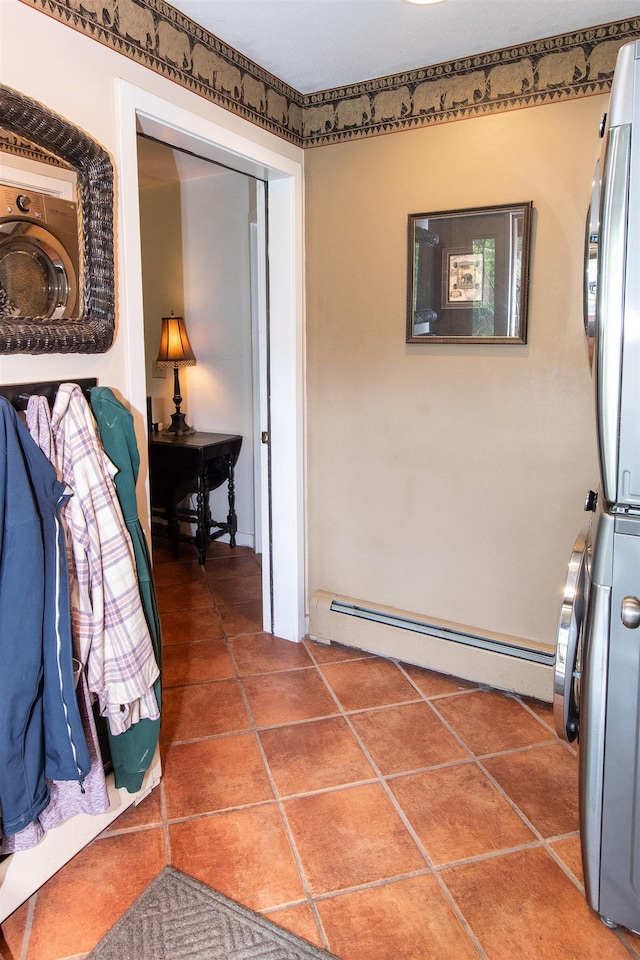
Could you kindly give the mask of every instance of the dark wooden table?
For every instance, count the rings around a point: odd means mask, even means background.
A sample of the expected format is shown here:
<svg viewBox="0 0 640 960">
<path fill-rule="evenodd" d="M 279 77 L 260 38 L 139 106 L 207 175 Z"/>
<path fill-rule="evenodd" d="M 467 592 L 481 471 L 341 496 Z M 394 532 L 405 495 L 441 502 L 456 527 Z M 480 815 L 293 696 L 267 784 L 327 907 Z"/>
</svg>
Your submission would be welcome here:
<svg viewBox="0 0 640 960">
<path fill-rule="evenodd" d="M 227 533 L 230 537 L 230 546 L 235 547 L 237 520 L 235 508 L 234 469 L 242 444 L 242 437 L 237 435 L 197 432 L 184 435 L 157 433 L 151 435 L 149 449 L 152 525 L 153 533 L 170 536 L 174 558 L 179 556 L 179 541 L 191 542 L 197 547 L 200 565 L 204 563 L 210 542 Z M 209 492 L 228 483 L 228 513 L 226 521 L 212 519 L 209 503 Z M 181 532 L 180 522 L 196 525 L 195 537 Z M 193 495 L 197 498 L 195 509 L 183 502 Z"/>
</svg>

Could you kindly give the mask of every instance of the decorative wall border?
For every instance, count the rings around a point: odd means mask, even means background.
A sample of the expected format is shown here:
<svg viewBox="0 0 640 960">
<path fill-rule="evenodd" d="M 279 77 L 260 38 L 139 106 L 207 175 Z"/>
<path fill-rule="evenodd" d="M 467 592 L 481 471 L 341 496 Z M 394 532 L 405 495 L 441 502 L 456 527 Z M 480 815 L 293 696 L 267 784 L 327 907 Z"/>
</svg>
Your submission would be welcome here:
<svg viewBox="0 0 640 960">
<path fill-rule="evenodd" d="M 303 133 L 305 147 L 359 137 L 376 135 L 475 116 L 479 116 L 610 91 L 618 49 L 623 44 L 640 37 L 640 18 L 608 24 L 568 35 L 561 35 L 460 60 L 448 62 L 402 74 L 313 94 L 304 98 Z"/>
<path fill-rule="evenodd" d="M 21 1 L 33 7 L 192 91 L 298 145 L 302 145 L 302 95 L 270 73 L 187 18 L 163 0 L 30 0 Z"/>
<path fill-rule="evenodd" d="M 0 153 L 10 153 L 13 155 L 45 163 L 57 167 L 72 169 L 70 164 L 66 163 L 25 139 L 0 128 Z"/>
<path fill-rule="evenodd" d="M 640 37 L 640 17 L 616 22 L 366 82 L 303 95 L 177 11 L 163 0 L 20 0 L 219 105 L 300 146 L 309 147 L 400 131 L 460 119 L 606 92 L 610 89 L 618 49 L 622 44 Z"/>
</svg>

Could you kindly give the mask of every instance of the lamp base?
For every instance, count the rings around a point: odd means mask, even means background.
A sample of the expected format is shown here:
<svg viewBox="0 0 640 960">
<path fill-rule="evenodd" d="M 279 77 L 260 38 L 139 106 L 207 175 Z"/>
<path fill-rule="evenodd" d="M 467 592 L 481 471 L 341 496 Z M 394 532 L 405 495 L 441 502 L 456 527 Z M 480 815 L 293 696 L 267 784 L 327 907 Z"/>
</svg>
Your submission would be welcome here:
<svg viewBox="0 0 640 960">
<path fill-rule="evenodd" d="M 185 416 L 182 412 L 178 411 L 171 415 L 171 425 L 167 428 L 167 432 L 172 433 L 188 433 L 191 431 L 191 427 L 186 423 Z"/>
</svg>

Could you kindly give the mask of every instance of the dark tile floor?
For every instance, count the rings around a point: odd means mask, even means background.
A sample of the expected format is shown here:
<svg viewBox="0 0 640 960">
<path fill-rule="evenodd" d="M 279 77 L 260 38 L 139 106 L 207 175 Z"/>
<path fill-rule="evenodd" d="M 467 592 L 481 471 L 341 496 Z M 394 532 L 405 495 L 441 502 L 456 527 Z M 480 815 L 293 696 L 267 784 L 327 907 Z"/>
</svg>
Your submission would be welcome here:
<svg viewBox="0 0 640 960">
<path fill-rule="evenodd" d="M 59 960 L 83 957 L 167 862 L 346 960 L 611 960 L 640 956 L 640 937 L 606 929 L 588 908 L 582 894 L 577 812 L 576 751 L 556 738 L 549 706 L 345 648 L 308 643 L 292 644 L 261 632 L 259 560 L 249 550 L 215 543 L 204 568 L 185 555 L 176 563 L 161 546 L 156 551 L 156 577 L 163 624 L 165 700 L 161 743 L 164 774 L 161 785 L 137 807 L 126 812 L 3 924 L 0 955 L 4 960 Z"/>
</svg>

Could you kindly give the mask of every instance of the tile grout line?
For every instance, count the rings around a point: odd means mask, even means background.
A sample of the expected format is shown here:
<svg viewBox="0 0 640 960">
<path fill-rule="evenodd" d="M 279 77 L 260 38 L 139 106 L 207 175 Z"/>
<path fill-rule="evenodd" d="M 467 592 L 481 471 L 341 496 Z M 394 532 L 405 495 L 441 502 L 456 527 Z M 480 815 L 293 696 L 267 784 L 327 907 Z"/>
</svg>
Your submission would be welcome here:
<svg viewBox="0 0 640 960">
<path fill-rule="evenodd" d="M 487 753 L 477 754 L 478 759 L 485 760 L 525 753 L 547 747 L 553 747 L 558 746 L 562 747 L 562 743 L 556 738 L 554 734 L 551 734 L 551 739 L 542 740 L 531 744 L 527 744 L 522 746 L 504 750 L 499 750 Z M 574 755 L 571 759 L 575 759 Z"/>
<path fill-rule="evenodd" d="M 407 664 L 403 661 L 392 658 L 388 658 L 397 666 L 401 673 L 423 698 L 430 699 L 419 686 L 406 670 L 406 666 L 415 666 L 417 665 Z M 434 698 L 440 698 L 454 696 L 462 696 L 471 693 L 476 692 L 480 689 L 480 685 L 465 680 L 464 682 L 469 684 L 469 687 L 459 690 L 453 690 L 449 692 L 434 695 Z M 451 676 L 452 683 L 457 679 L 463 679 Z M 436 671 L 429 671 L 429 668 L 421 668 L 418 669 L 423 669 L 429 672 L 438 672 Z M 445 674 L 439 674 L 442 676 L 450 676 Z"/>
<path fill-rule="evenodd" d="M 284 810 L 281 798 L 260 738 L 258 728 L 243 684 L 238 665 L 231 643 L 227 636 L 227 644 L 230 656 L 236 673 L 236 677 L 245 706 L 251 723 L 252 733 L 259 749 L 274 796 L 276 807 L 296 865 L 304 893 L 316 925 L 324 950 L 330 950 L 327 936 L 310 889 L 299 852 Z"/>
<path fill-rule="evenodd" d="M 456 863 L 457 866 L 467 862 L 473 862 L 507 854 L 522 849 L 543 847 L 576 887 L 584 894 L 584 889 L 576 878 L 551 847 L 549 841 L 540 832 L 489 772 L 479 758 L 453 727 L 442 715 L 430 698 L 419 688 L 402 668 L 399 662 L 388 658 L 399 667 L 401 672 L 418 692 L 423 700 L 430 706 L 438 718 L 468 753 L 468 759 L 453 762 L 446 766 L 455 766 L 470 762 L 476 765 L 503 797 L 532 833 L 535 840 L 530 844 L 494 851 L 479 857 L 466 859 Z M 527 751 L 561 742 L 547 724 L 514 694 L 513 698 L 547 730 L 553 735 L 553 739 L 511 750 L 499 751 L 494 754 L 481 755 L 486 759 L 493 756 L 508 755 Z M 378 769 L 353 727 L 349 722 L 350 727 L 376 770 Z M 478 691 L 479 687 L 463 691 L 456 691 L 455 697 Z M 445 869 L 447 865 L 443 865 L 437 868 L 433 867 L 434 874 L 440 879 L 439 871 Z M 404 772 L 400 774 L 390 775 L 388 779 L 395 779 L 409 774 Z M 423 850 L 422 845 L 414 837 L 420 850 Z M 449 695 L 441 695 L 437 699 L 443 699 Z M 390 796 L 395 805 L 395 799 L 390 792 Z M 345 719 L 350 720 L 345 711 Z M 382 778 L 385 785 L 387 778 Z"/>
<path fill-rule="evenodd" d="M 585 888 L 578 878 L 563 861 L 553 848 L 551 840 L 556 840 L 559 838 L 551 838 L 550 842 L 545 840 L 544 845 L 545 849 L 580 892 L 585 896 Z M 579 831 L 577 835 L 579 836 Z"/>
<path fill-rule="evenodd" d="M 350 784 L 339 784 L 323 790 L 309 791 L 295 796 L 304 797 L 327 793 L 336 793 L 344 789 L 364 784 L 381 783 L 387 795 L 390 796 L 390 792 L 382 780 L 380 771 L 357 734 L 344 709 L 339 699 L 322 671 L 321 665 L 312 657 L 314 666 L 338 709 L 338 716 L 345 720 L 349 729 L 355 736 L 357 742 L 371 766 L 375 774 L 375 779 L 369 779 L 356 781 Z M 413 830 L 401 811 L 397 811 L 405 827 L 416 844 L 427 865 L 426 871 L 422 872 L 382 878 L 369 884 L 357 885 L 356 887 L 327 892 L 316 897 L 309 891 L 312 900 L 314 913 L 325 937 L 324 929 L 316 907 L 315 901 L 327 900 L 351 891 L 386 885 L 411 876 L 419 876 L 433 874 L 428 858 L 421 845 L 413 834 Z M 303 721 L 298 721 L 299 724 L 316 722 L 326 719 L 335 719 L 337 714 L 330 714 L 325 716 L 308 718 Z M 354 660 L 369 659 L 361 657 L 354 657 Z M 281 724 L 277 726 L 290 726 L 294 724 Z M 394 807 L 396 807 L 395 800 L 391 797 Z M 274 791 L 279 795 L 274 783 Z M 354 662 L 352 661 L 339 661 L 343 662 Z M 285 819 L 287 814 L 283 812 Z M 462 924 L 464 922 L 458 918 Z"/>
<path fill-rule="evenodd" d="M 160 790 L 160 801 L 162 825 L 163 832 L 166 864 L 172 866 L 172 858 L 170 838 L 169 827 L 169 819 L 167 814 L 166 799 L 164 776 L 162 776 L 159 784 Z"/>
<path fill-rule="evenodd" d="M 628 952 L 630 956 L 636 960 L 636 958 L 640 957 L 640 950 L 637 950 L 632 941 L 629 940 L 629 932 L 624 928 L 619 927 L 612 931 Z"/>
<path fill-rule="evenodd" d="M 482 763 L 482 759 L 487 759 L 492 757 L 524 752 L 549 744 L 547 743 L 528 745 L 524 748 L 517 748 L 511 751 L 503 751 L 493 754 L 472 755 L 473 761 L 495 788 L 503 797 L 537 839 L 538 845 L 542 845 L 546 851 L 558 865 L 569 879 L 584 896 L 584 888 L 576 877 L 553 850 L 548 841 L 529 819 Z M 466 747 L 466 744 L 449 723 L 434 706 L 433 708 L 437 715 L 454 736 Z M 558 738 L 550 742 L 552 746 Z"/>
<path fill-rule="evenodd" d="M 502 752 L 497 754 L 482 754 L 479 756 L 475 754 L 453 727 L 434 706 L 433 708 L 436 714 L 442 721 L 443 723 L 462 745 L 471 752 L 471 760 L 480 770 L 493 786 L 507 802 L 518 816 L 522 819 L 525 824 L 532 832 L 539 842 L 544 842 L 544 837 L 524 814 L 497 781 L 489 772 L 483 764 L 480 757 L 485 758 L 491 757 L 497 755 L 503 755 Z M 505 751 L 505 755 L 512 751 Z"/>
<path fill-rule="evenodd" d="M 577 756 L 577 750 L 573 745 L 558 735 L 556 728 L 539 716 L 530 706 L 524 698 L 520 694 L 513 697 L 518 700 L 525 710 L 531 714 L 549 730 L 557 742 L 568 752 L 573 756 Z"/>
<path fill-rule="evenodd" d="M 419 688 L 402 668 L 399 662 L 389 658 L 417 691 L 422 701 L 427 703 L 438 718 L 468 754 L 467 758 L 436 766 L 423 768 L 424 770 L 439 769 L 443 767 L 457 766 L 471 762 L 475 764 L 504 798 L 532 833 L 534 840 L 530 843 L 488 852 L 480 856 L 469 858 L 435 867 L 432 863 L 392 792 L 387 789 L 387 793 L 436 878 L 444 884 L 439 875 L 440 871 L 451 867 L 498 857 L 523 849 L 543 847 L 554 859 L 578 889 L 582 889 L 574 876 L 552 850 L 547 841 L 491 775 L 463 739 L 432 703 L 430 698 Z M 351 730 L 377 774 L 382 784 L 386 787 L 387 781 L 410 775 L 411 770 L 386 776 L 382 775 L 349 719 L 350 714 L 366 712 L 367 708 L 347 713 L 331 688 L 329 682 L 322 672 L 322 664 L 319 669 L 328 687 Z M 557 739 L 554 733 L 552 741 L 545 740 L 538 743 L 482 756 L 486 758 L 523 752 L 555 743 Z M 453 696 L 462 696 L 476 692 L 481 688 L 477 686 L 466 690 L 438 695 L 437 699 L 444 699 Z M 398 703 L 369 708 L 369 710 L 380 710 L 403 704 L 407 700 Z M 527 710 L 545 729 L 549 729 L 533 711 Z M 456 904 L 445 885 L 443 889 L 451 903 Z M 515 695 L 513 699 L 525 706 Z"/>
<path fill-rule="evenodd" d="M 386 704 L 376 707 L 368 707 L 347 712 L 330 686 L 329 682 L 322 672 L 323 662 L 319 663 L 309 649 L 309 645 L 305 643 L 305 647 L 310 654 L 314 662 L 308 667 L 304 666 L 294 667 L 288 669 L 267 671 L 254 676 L 271 676 L 311 669 L 315 667 L 320 673 L 325 684 L 328 688 L 343 718 L 347 720 L 349 728 L 374 768 L 378 782 L 385 784 L 388 779 L 394 779 L 414 773 L 451 766 L 456 766 L 472 762 L 483 772 L 533 833 L 537 840 L 529 846 L 538 846 L 542 844 L 549 849 L 545 839 L 500 786 L 489 774 L 487 770 L 465 742 L 431 702 L 432 699 L 443 699 L 455 696 L 462 696 L 475 692 L 481 688 L 477 685 L 461 691 L 453 691 L 449 694 L 439 694 L 433 698 L 424 693 L 402 667 L 400 663 L 388 657 L 388 662 L 394 663 L 399 669 L 401 673 L 415 689 L 419 699 L 410 701 L 398 701 L 392 704 Z M 468 753 L 468 758 L 422 768 L 418 768 L 414 771 L 403 771 L 399 773 L 385 776 L 380 772 L 349 719 L 350 714 L 355 714 L 390 708 L 416 702 L 425 702 L 431 707 L 438 719 Z M 275 729 L 315 722 L 336 717 L 331 714 L 294 721 L 290 721 L 258 728 L 254 720 L 242 683 L 243 678 L 237 664 L 232 648 L 231 642 L 233 638 L 228 636 L 223 639 L 226 644 L 236 672 L 236 679 L 239 683 L 245 704 L 253 724 L 253 731 L 256 735 L 259 729 Z M 288 796 L 284 799 L 308 796 L 335 791 L 360 784 L 376 782 L 375 780 L 367 779 L 337 786 Z M 557 742 L 554 734 L 554 741 L 542 741 L 538 743 L 503 751 L 482 755 L 485 758 L 506 755 L 536 749 L 547 744 Z M 522 706 L 546 729 L 550 729 L 548 725 L 518 697 L 514 695 L 512 698 Z M 278 801 L 282 800 L 272 780 L 271 772 L 258 735 L 258 739 L 263 760 L 267 766 L 270 780 Z M 347 661 L 332 661 L 327 664 L 356 661 L 370 658 L 355 656 Z M 211 739 L 223 736 L 234 736 L 246 731 L 235 731 L 231 733 L 214 735 Z M 224 810 L 240 809 L 244 806 L 261 806 L 261 803 L 228 808 Z M 211 738 L 204 737 L 191 740 L 175 742 L 195 742 Z M 174 818 L 171 822 L 182 822 L 181 818 Z M 387 790 L 387 794 L 395 801 L 394 795 Z M 509 847 L 498 852 L 503 853 L 509 852 Z M 575 884 L 575 878 L 569 873 L 570 878 Z M 478 858 L 469 858 L 470 862 L 484 857 Z M 492 852 L 485 856 L 494 856 Z M 560 860 L 560 865 L 567 871 Z M 558 859 L 555 854 L 553 859 Z M 512 849 L 520 849 L 519 846 Z M 184 820 L 193 819 L 188 817 Z"/>
<path fill-rule="evenodd" d="M 481 863 L 496 859 L 526 850 L 539 849 L 542 845 L 539 839 L 535 838 L 530 841 L 510 846 L 489 851 L 457 860 L 441 863 L 434 867 L 434 872 L 438 873 L 474 864 Z"/>
<path fill-rule="evenodd" d="M 407 679 L 421 694 L 429 702 L 440 700 L 481 692 L 493 692 L 498 693 L 511 700 L 518 702 L 525 710 L 529 714 L 551 734 L 552 742 L 558 742 L 575 755 L 575 752 L 571 746 L 559 738 L 554 728 L 543 719 L 533 710 L 522 696 L 508 691 L 479 684 L 470 685 L 467 689 L 429 696 L 423 692 L 406 670 L 405 665 L 402 661 L 393 660 Z M 490 756 L 509 753 L 533 748 L 549 741 L 541 741 L 534 744 L 503 751 L 498 751 L 481 756 Z M 440 713 L 437 715 L 445 722 Z M 471 680 L 463 682 L 471 684 Z M 457 679 L 452 676 L 452 680 Z"/>
<path fill-rule="evenodd" d="M 419 772 L 467 764 L 472 762 L 481 769 L 483 773 L 510 804 L 534 835 L 534 839 L 530 843 L 520 844 L 472 857 L 437 865 L 432 864 L 394 795 L 387 790 L 386 792 L 428 865 L 425 874 L 431 873 L 437 876 L 439 872 L 469 863 L 475 863 L 525 849 L 533 849 L 543 846 L 553 857 L 575 885 L 579 886 L 575 878 L 549 845 L 554 838 L 544 838 L 484 767 L 479 758 L 475 756 L 449 723 L 436 710 L 436 716 L 468 752 L 468 757 L 450 762 L 387 775 L 382 774 L 359 735 L 350 721 L 350 715 L 387 709 L 404 704 L 405 701 L 348 712 L 344 709 L 322 673 L 323 678 L 344 720 L 376 773 L 375 779 L 370 778 L 349 783 L 338 784 L 331 787 L 281 797 L 273 779 L 259 736 L 260 729 L 276 729 L 289 726 L 299 726 L 328 719 L 335 719 L 336 715 L 332 714 L 258 728 L 254 721 L 248 701 L 242 685 L 242 678 L 231 648 L 229 649 L 245 703 L 253 724 L 253 730 L 235 731 L 210 738 L 204 737 L 198 739 L 203 740 L 242 735 L 250 732 L 257 736 L 259 747 L 276 800 L 279 804 L 287 800 L 335 792 L 352 787 L 379 782 L 384 786 L 388 780 L 398 779 Z M 177 817 L 171 818 L 171 823 L 179 823 L 238 810 L 270 805 L 273 801 L 267 800 L 248 804 L 242 804 L 214 811 L 204 812 L 197 816 L 181 818 Z M 370 886 L 379 886 L 402 879 L 406 876 L 418 876 L 420 872 L 389 878 L 383 878 L 372 883 L 316 896 L 308 892 L 311 901 L 327 899 L 352 890 L 365 889 Z M 486 758 L 530 751 L 549 744 L 545 741 L 541 744 L 534 744 L 482 756 Z M 429 702 L 423 691 L 418 691 L 425 702 Z M 273 674 L 293 671 L 276 671 L 269 672 Z M 230 647 L 229 637 L 224 641 Z M 286 908 L 279 905 L 275 910 Z M 572 835 L 563 833 L 562 837 Z"/>
<path fill-rule="evenodd" d="M 38 897 L 38 891 L 36 891 L 29 900 L 28 904 L 27 917 L 23 934 L 23 940 L 20 955 L 20 960 L 27 960 L 36 908 Z"/>
<path fill-rule="evenodd" d="M 345 720 L 349 729 L 371 765 L 376 775 L 376 779 L 367 779 L 315 791 L 310 791 L 292 796 L 301 797 L 335 792 L 365 784 L 380 783 L 406 829 L 427 865 L 426 873 L 433 875 L 456 917 L 473 944 L 478 954 L 486 960 L 486 956 L 465 918 L 460 911 L 457 904 L 438 876 L 437 872 L 430 860 L 420 841 L 395 797 L 388 787 L 384 777 L 349 719 L 349 715 L 332 688 L 322 669 L 325 664 L 317 664 L 314 657 L 314 665 L 323 682 L 338 709 L 339 713 L 309 718 L 304 720 L 272 725 L 263 729 L 270 729 L 320 721 L 324 719 L 334 719 L 338 716 Z M 379 707 L 371 707 L 349 712 L 357 713 L 394 706 L 408 705 L 414 703 L 427 702 L 424 693 L 412 684 L 416 690 L 417 699 L 399 701 L 393 704 L 386 704 Z M 379 886 L 415 875 L 413 873 L 386 878 L 382 878 L 374 884 Z M 339 895 L 340 891 L 334 891 L 316 898 L 325 899 Z M 354 660 L 370 659 L 368 657 L 353 657 Z M 278 674 L 291 671 L 271 671 Z M 468 762 L 473 759 L 471 753 L 469 759 L 462 762 Z M 274 785 L 274 791 L 279 798 L 277 790 Z M 243 679 L 239 677 L 240 683 Z"/>
<path fill-rule="evenodd" d="M 324 674 L 321 668 L 318 668 L 321 676 L 327 688 L 334 699 L 342 716 L 371 765 L 384 791 L 424 860 L 431 874 L 434 878 L 448 902 L 458 921 L 469 938 L 479 957 L 483 960 L 489 960 L 467 920 L 434 868 L 433 863 L 397 800 L 388 786 L 378 766 L 351 722 L 348 715 Z"/>
<path fill-rule="evenodd" d="M 471 759 L 503 797 L 530 830 L 537 839 L 537 842 L 486 854 L 481 857 L 469 858 L 465 861 L 461 861 L 459 865 L 465 862 L 474 862 L 512 853 L 519 849 L 530 849 L 543 847 L 562 870 L 570 881 L 584 894 L 584 889 L 573 874 L 554 851 L 547 840 L 537 829 L 529 819 L 489 772 L 480 759 L 471 749 L 453 727 L 439 711 L 434 704 L 430 704 L 435 713 L 449 731 L 465 749 L 469 750 Z M 480 755 L 485 759 L 495 756 L 501 756 L 524 752 L 546 745 L 550 741 L 546 741 L 539 744 L 528 745 L 522 748 Z M 538 721 L 542 722 L 534 711 L 528 710 Z M 522 706 L 527 707 L 519 698 L 514 697 Z M 447 869 L 444 865 L 438 869 Z M 554 737 L 553 743 L 558 739 Z"/>
<path fill-rule="evenodd" d="M 550 854 L 575 885 L 579 887 L 575 877 L 572 875 L 566 866 L 555 853 L 550 844 L 555 838 L 546 838 L 537 830 L 511 798 L 495 779 L 491 775 L 484 766 L 480 757 L 475 755 L 470 751 L 470 755 L 468 759 L 457 761 L 453 764 L 444 764 L 440 766 L 456 765 L 473 761 L 477 766 L 509 804 L 516 813 L 533 833 L 534 839 L 531 844 L 527 844 L 507 850 L 498 851 L 487 854 L 477 858 L 468 858 L 463 861 L 443 865 L 437 868 L 433 867 L 429 867 L 425 873 L 430 872 L 437 877 L 438 870 L 443 870 L 449 867 L 467 863 L 474 862 L 479 859 L 486 859 L 489 857 L 497 857 L 507 852 L 512 852 L 519 849 L 524 849 L 535 848 L 541 846 Z M 392 794 L 386 786 L 386 780 L 408 775 L 412 772 L 405 771 L 399 774 L 391 775 L 387 778 L 383 777 L 367 751 L 349 719 L 349 716 L 340 703 L 330 686 L 323 672 L 322 668 L 325 664 L 318 663 L 315 658 L 311 649 L 309 649 L 309 644 L 305 643 L 305 646 L 312 660 L 314 665 L 320 674 L 334 699 L 336 701 L 340 711 L 339 715 L 346 721 L 349 728 L 367 757 L 372 764 L 373 769 L 376 771 L 377 779 L 385 789 L 392 802 L 397 806 L 395 799 Z M 450 732 L 467 751 L 469 749 L 466 744 L 456 733 L 453 729 L 433 705 L 432 700 L 462 696 L 480 689 L 479 687 L 472 688 L 474 690 L 453 691 L 449 694 L 438 695 L 430 698 L 424 694 L 396 661 L 390 660 L 400 668 L 400 671 L 417 691 L 419 693 L 420 699 L 428 703 L 438 718 Z M 274 791 L 274 795 L 282 818 L 283 814 L 281 807 L 283 801 L 279 794 L 272 777 L 268 762 L 261 743 L 259 732 L 247 701 L 242 681 L 234 659 L 234 667 L 237 673 L 236 678 L 239 684 L 250 717 L 253 725 L 251 731 L 258 742 L 265 766 Z M 484 760 L 494 756 L 500 756 L 523 752 L 536 749 L 541 746 L 552 743 L 559 743 L 569 752 L 575 754 L 570 745 L 564 743 L 554 735 L 554 740 L 545 742 L 538 744 L 533 744 L 511 750 L 499 751 L 492 754 L 481 755 Z M 513 699 L 517 702 L 547 730 L 553 732 L 547 722 L 535 713 L 527 703 L 523 701 L 517 696 L 513 695 Z M 285 727 L 297 724 L 315 722 L 326 718 L 318 717 L 314 717 L 290 723 L 286 723 L 275 725 L 271 728 Z M 633 956 L 638 956 L 634 948 L 626 942 L 623 930 L 618 930 L 619 935 L 618 939 Z M 308 897 L 311 897 L 311 901 L 328 899 L 346 891 L 338 891 L 321 895 L 315 899 L 309 892 Z M 381 886 L 398 878 L 389 878 L 387 879 L 382 879 L 366 886 Z M 386 706 L 394 706 L 385 704 L 380 707 L 363 708 L 362 711 L 351 711 L 351 713 L 364 712 L 368 710 L 382 709 Z M 338 790 L 343 789 L 349 786 L 348 784 L 342 784 L 331 789 Z M 328 791 L 322 790 L 309 792 L 298 796 L 306 796 L 312 793 L 322 793 Z M 351 786 L 354 786 L 360 783 L 371 783 L 376 781 L 370 780 L 365 781 L 358 781 Z M 225 641 L 228 648 L 230 647 L 229 638 L 226 634 L 225 629 Z M 213 600 L 215 609 L 217 614 L 217 602 L 214 596 Z M 272 674 L 279 674 L 284 671 L 274 670 Z M 353 656 L 353 660 L 364 659 L 361 657 Z M 326 720 L 336 716 L 334 715 L 327 715 Z M 302 880 L 303 874 L 298 864 L 298 867 Z M 235 735 L 235 731 L 231 734 L 225 734 L 221 736 Z M 571 834 L 561 835 L 568 837 L 576 834 Z M 295 670 L 300 669 L 309 669 L 308 668 L 291 668 Z M 292 837 L 289 837 L 289 842 L 292 843 Z M 422 851 L 421 845 L 418 844 L 419 849 Z M 415 875 L 422 875 L 422 873 L 412 874 Z M 419 768 L 422 769 L 434 769 L 432 768 Z M 400 807 L 398 811 L 400 814 Z"/>
</svg>

